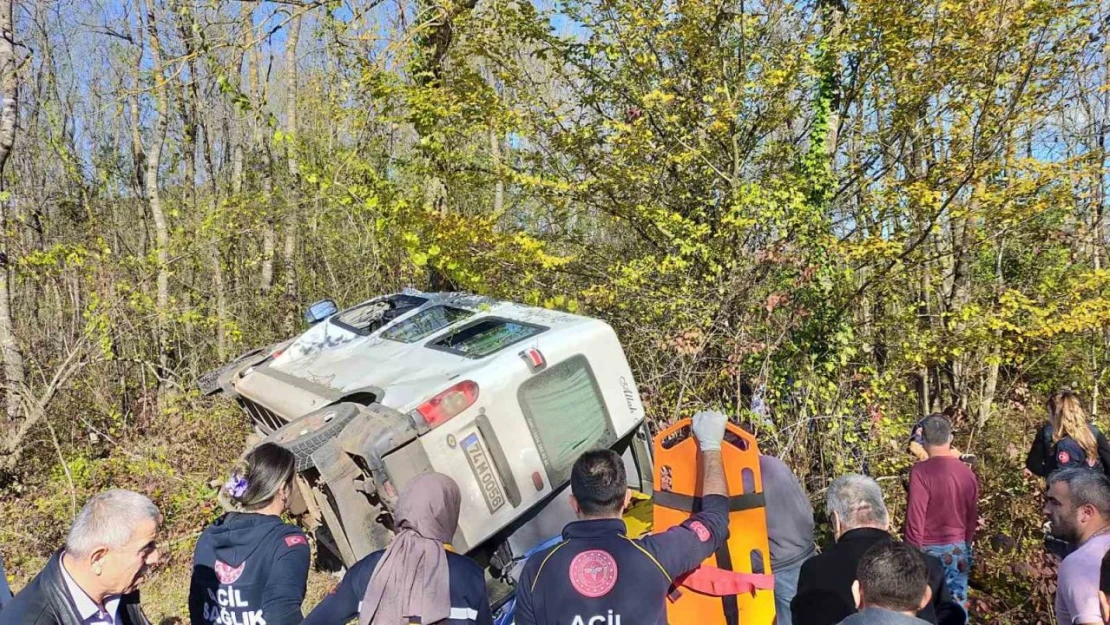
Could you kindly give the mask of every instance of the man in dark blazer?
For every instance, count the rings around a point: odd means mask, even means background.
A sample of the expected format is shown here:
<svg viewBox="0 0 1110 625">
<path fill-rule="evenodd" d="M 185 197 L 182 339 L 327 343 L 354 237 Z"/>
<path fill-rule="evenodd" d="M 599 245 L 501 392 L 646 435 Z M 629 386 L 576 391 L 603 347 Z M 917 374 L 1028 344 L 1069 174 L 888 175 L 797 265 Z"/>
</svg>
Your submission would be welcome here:
<svg viewBox="0 0 1110 625">
<path fill-rule="evenodd" d="M 12 600 L 12 593 L 8 584 L 5 570 L 4 570 L 2 557 L 0 557 L 0 611 Z"/>
<path fill-rule="evenodd" d="M 109 490 L 94 496 L 81 511 L 70 530 L 65 547 L 54 554 L 45 567 L 0 613 L 0 625 L 150 625 L 140 607 L 138 588 L 150 566 L 157 563 L 159 555 L 156 539 L 162 517 L 156 506 L 145 496 L 125 490 Z"/>
<path fill-rule="evenodd" d="M 835 479 L 827 490 L 827 510 L 836 543 L 824 552 L 806 561 L 799 576 L 797 593 L 792 602 L 793 625 L 835 625 L 857 611 L 852 589 L 860 560 L 869 548 L 879 543 L 893 541 L 889 531 L 889 517 L 880 486 L 872 479 L 863 475 L 851 474 Z M 941 563 L 934 557 L 926 556 L 932 599 L 918 614 L 919 618 L 936 625 L 966 625 L 967 613 L 951 596 L 947 588 Z"/>
</svg>

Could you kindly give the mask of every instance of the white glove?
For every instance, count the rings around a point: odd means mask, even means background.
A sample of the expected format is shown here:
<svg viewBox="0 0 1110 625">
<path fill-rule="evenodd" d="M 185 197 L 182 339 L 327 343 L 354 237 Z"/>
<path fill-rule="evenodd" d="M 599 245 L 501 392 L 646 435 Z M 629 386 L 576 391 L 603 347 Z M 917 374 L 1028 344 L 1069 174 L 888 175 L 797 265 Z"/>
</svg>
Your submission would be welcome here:
<svg viewBox="0 0 1110 625">
<path fill-rule="evenodd" d="M 726 415 L 716 411 L 700 411 L 693 416 L 692 429 L 701 451 L 720 451 L 724 435 L 727 419 Z"/>
</svg>

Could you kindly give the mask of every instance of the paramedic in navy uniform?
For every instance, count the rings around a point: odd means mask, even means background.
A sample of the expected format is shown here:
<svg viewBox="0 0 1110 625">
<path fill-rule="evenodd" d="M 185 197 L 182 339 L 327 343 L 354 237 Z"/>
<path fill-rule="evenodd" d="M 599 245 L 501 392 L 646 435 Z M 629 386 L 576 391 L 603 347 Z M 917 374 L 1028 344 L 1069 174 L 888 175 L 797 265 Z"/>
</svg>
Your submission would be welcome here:
<svg viewBox="0 0 1110 625">
<path fill-rule="evenodd" d="M 234 623 L 245 625 L 296 625 L 302 622 L 301 604 L 304 598 L 310 562 L 310 550 L 305 536 L 299 528 L 282 522 L 280 515 L 284 512 L 291 497 L 295 472 L 295 457 L 289 450 L 266 442 L 245 455 L 243 466 L 235 469 L 224 487 L 225 493 L 238 510 L 224 515 L 203 531 L 196 545 L 189 599 L 191 625 Z"/>
<path fill-rule="evenodd" d="M 561 543 L 528 558 L 517 587 L 516 625 L 666 625 L 666 598 L 673 579 L 695 568 L 728 539 L 728 498 L 721 452 L 726 416 L 716 412 L 700 412 L 694 416 L 692 430 L 700 448 L 702 510 L 677 527 L 635 540 L 627 538 L 622 513 L 630 499 L 623 459 L 615 452 L 607 449 L 586 452 L 576 461 L 571 474 L 571 504 L 581 519 L 566 526 Z"/>
<path fill-rule="evenodd" d="M 305 619 L 304 625 L 340 625 L 357 616 L 359 625 L 441 624 L 446 625 L 493 625 L 483 568 L 471 559 L 450 551 L 449 543 L 457 529 L 461 503 L 460 489 L 452 478 L 438 473 L 425 473 L 413 478 L 403 489 L 398 499 L 395 516 L 396 534 L 386 549 L 372 553 L 353 565 L 342 581 Z"/>
</svg>

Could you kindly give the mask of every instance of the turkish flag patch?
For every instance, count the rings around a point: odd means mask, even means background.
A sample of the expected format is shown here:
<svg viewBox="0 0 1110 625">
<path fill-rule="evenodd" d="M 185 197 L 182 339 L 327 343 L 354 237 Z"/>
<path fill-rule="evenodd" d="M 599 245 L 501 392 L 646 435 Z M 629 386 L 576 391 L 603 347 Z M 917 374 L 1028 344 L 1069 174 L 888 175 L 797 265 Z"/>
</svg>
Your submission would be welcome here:
<svg viewBox="0 0 1110 625">
<path fill-rule="evenodd" d="M 285 542 L 288 547 L 293 547 L 299 545 L 307 545 L 307 540 L 303 535 L 298 534 L 294 535 L 290 535 L 285 537 Z"/>
</svg>

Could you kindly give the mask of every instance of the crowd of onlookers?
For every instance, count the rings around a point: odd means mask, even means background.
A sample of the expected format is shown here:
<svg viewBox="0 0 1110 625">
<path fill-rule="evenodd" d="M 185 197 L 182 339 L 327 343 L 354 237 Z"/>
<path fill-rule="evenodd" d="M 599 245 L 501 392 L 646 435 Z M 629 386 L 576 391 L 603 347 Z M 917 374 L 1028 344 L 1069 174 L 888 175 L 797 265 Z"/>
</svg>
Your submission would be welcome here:
<svg viewBox="0 0 1110 625">
<path fill-rule="evenodd" d="M 433 473 L 415 477 L 402 491 L 393 515 L 395 535 L 389 545 L 352 565 L 339 585 L 305 616 L 303 606 L 310 563 L 309 540 L 299 527 L 282 521 L 293 494 L 296 461 L 292 452 L 266 443 L 247 454 L 222 489 L 234 508 L 203 531 L 195 548 L 188 604 L 191 623 L 235 625 L 338 624 L 358 618 L 358 624 L 438 623 L 610 625 L 665 624 L 668 602 L 681 595 L 685 576 L 713 554 L 722 562 L 735 498 L 730 496 L 721 449 L 727 418 L 718 412 L 696 414 L 691 431 L 698 443 L 699 495 L 685 522 L 655 534 L 629 538 L 622 516 L 631 501 L 623 459 L 611 450 L 589 450 L 572 466 L 569 501 L 579 520 L 567 525 L 559 539 L 529 555 L 520 570 L 514 599 L 494 613 L 489 602 L 484 568 L 450 549 L 463 500 L 452 477 Z M 891 535 L 891 519 L 880 485 L 871 477 L 854 473 L 834 479 L 825 492 L 825 512 L 835 541 L 817 554 L 810 497 L 783 461 L 766 454 L 759 460 L 778 625 L 963 625 L 969 622 L 968 577 L 973 566 L 979 492 L 973 458 L 954 449 L 951 415 L 933 414 L 913 426 L 909 449 L 919 460 L 910 468 L 902 541 Z M 125 490 L 108 490 L 90 499 L 72 524 L 64 546 L 52 556 L 43 570 L 13 599 L 0 565 L 0 625 L 23 623 L 70 625 L 146 625 L 137 588 L 160 557 L 157 536 L 163 516 L 147 497 Z M 1087 625 L 1110 623 L 1110 478 L 1110 442 L 1089 422 L 1075 393 L 1063 390 L 1049 398 L 1049 421 L 1038 431 L 1026 462 L 1026 474 L 1045 478 L 1046 549 L 1059 558 L 1055 611 L 1058 624 Z"/>
</svg>

